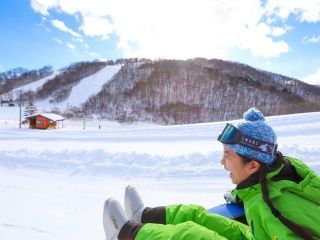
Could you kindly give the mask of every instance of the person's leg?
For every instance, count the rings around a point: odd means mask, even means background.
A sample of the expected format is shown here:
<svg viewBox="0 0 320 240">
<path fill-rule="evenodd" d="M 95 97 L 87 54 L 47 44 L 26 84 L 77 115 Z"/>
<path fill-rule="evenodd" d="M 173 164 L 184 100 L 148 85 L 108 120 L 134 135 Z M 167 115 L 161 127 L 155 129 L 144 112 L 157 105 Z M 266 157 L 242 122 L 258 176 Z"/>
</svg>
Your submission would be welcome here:
<svg viewBox="0 0 320 240">
<path fill-rule="evenodd" d="M 226 238 L 213 231 L 210 230 L 193 222 L 189 221 L 190 222 L 186 222 L 174 225 L 170 224 L 167 225 L 150 223 L 146 224 L 140 224 L 132 222 L 127 222 L 121 230 L 118 236 L 118 240 L 226 240 Z M 244 238 L 239 238 L 237 239 L 241 240 Z"/>
<path fill-rule="evenodd" d="M 136 189 L 131 186 L 126 187 L 125 200 L 125 205 L 127 209 L 126 213 L 128 214 L 129 219 L 133 220 L 142 226 L 141 223 L 159 223 L 154 226 L 147 224 L 142 228 L 142 232 L 150 228 L 153 232 L 156 229 L 161 229 L 164 227 L 158 224 L 165 224 L 176 225 L 191 221 L 198 225 L 200 225 L 229 239 L 252 239 L 253 237 L 248 226 L 221 216 L 219 215 L 207 213 L 207 210 L 202 207 L 194 205 L 174 205 L 165 207 L 149 208 L 145 208 L 143 202 Z M 173 228 L 171 225 L 169 228 Z M 136 227 L 132 229 L 138 229 Z"/>
<path fill-rule="evenodd" d="M 176 225 L 182 223 L 191 221 L 208 229 L 215 232 L 224 237 L 232 239 L 248 239 L 253 238 L 248 226 L 238 222 L 216 214 L 211 214 L 204 208 L 200 206 L 194 205 L 171 205 L 171 206 L 152 208 L 147 208 L 143 211 L 141 221 L 142 219 L 142 223 L 155 223 Z"/>
<path fill-rule="evenodd" d="M 118 201 L 114 199 L 110 198 L 104 203 L 103 224 L 107 240 L 112 240 L 116 239 L 121 240 L 132 240 L 137 239 L 144 240 L 142 239 L 165 240 L 169 239 L 176 240 L 188 240 L 190 239 L 195 240 L 199 239 L 206 240 L 215 239 L 226 240 L 218 234 L 207 229 L 193 222 L 187 222 L 175 225 L 152 224 L 150 223 L 146 224 L 138 223 L 129 220 Z M 145 221 L 152 221 L 165 223 L 165 207 L 159 207 L 149 211 L 145 208 L 143 219 Z"/>
</svg>

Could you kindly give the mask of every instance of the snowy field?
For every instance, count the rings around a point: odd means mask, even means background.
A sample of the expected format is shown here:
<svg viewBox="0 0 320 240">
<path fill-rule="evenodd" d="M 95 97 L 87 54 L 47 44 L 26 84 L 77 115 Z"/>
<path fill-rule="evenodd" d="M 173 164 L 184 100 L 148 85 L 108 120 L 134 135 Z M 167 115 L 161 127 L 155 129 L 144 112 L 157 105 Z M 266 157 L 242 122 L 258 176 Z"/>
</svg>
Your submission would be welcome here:
<svg viewBox="0 0 320 240">
<path fill-rule="evenodd" d="M 233 188 L 228 175 L 219 163 L 222 153 L 222 145 L 215 140 L 224 126 L 223 122 L 175 126 L 161 126 L 144 123 L 125 125 L 113 122 L 87 121 L 83 130 L 83 121 L 65 121 L 63 129 L 53 130 L 33 130 L 26 128 L 18 129 L 18 108 L 0 108 L 0 240 L 74 240 L 105 239 L 102 224 L 102 209 L 104 200 L 111 196 L 123 201 L 124 187 L 129 184 L 135 185 L 140 192 L 147 206 L 154 206 L 178 203 L 196 203 L 208 208 L 223 202 L 223 193 L 227 190 Z M 279 149 L 285 155 L 290 155 L 302 159 L 320 175 L 320 112 L 282 116 L 268 117 L 267 121 L 272 125 L 278 134 Z"/>
</svg>

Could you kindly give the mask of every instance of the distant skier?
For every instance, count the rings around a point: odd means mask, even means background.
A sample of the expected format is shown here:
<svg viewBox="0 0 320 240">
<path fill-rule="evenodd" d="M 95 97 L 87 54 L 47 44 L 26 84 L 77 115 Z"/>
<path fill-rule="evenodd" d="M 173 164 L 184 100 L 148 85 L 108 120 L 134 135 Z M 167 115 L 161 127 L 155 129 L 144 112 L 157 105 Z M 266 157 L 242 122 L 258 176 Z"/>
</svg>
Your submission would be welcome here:
<svg viewBox="0 0 320 240">
<path fill-rule="evenodd" d="M 188 240 L 257 239 L 261 240 L 270 239 L 288 240 L 295 239 L 320 239 L 320 178 L 312 170 L 299 160 L 291 157 L 284 157 L 277 149 L 277 141 L 275 132 L 264 120 L 263 114 L 255 108 L 251 108 L 244 115 L 244 121 L 240 122 L 235 126 L 228 123 L 218 138 L 224 148 L 224 153 L 221 163 L 230 174 L 231 181 L 238 186 L 226 197 L 231 201 L 236 201 L 243 204 L 248 225 L 243 224 L 239 222 L 216 214 L 212 214 L 202 207 L 194 205 L 175 205 L 152 208 L 146 208 L 134 187 L 127 186 L 125 196 L 125 212 L 117 200 L 110 198 L 104 204 L 103 224 L 107 240 L 117 239 L 122 240 Z"/>
</svg>

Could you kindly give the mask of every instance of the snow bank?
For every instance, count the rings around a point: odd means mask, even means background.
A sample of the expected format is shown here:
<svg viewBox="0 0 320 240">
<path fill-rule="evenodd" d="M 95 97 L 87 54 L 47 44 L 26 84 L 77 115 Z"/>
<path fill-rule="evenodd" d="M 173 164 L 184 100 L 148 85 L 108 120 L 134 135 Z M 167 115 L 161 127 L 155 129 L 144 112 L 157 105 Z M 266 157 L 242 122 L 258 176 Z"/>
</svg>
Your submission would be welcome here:
<svg viewBox="0 0 320 240">
<path fill-rule="evenodd" d="M 9 123 L 5 126 L 3 120 L 15 119 L 0 109 L 0 142 L 0 238 L 13 240 L 30 239 L 37 240 L 104 239 L 102 224 L 102 206 L 105 199 L 112 196 L 123 202 L 124 187 L 129 183 L 137 186 L 147 206 L 154 206 L 178 203 L 193 203 L 202 205 L 208 208 L 224 201 L 223 194 L 226 190 L 233 188 L 228 174 L 219 164 L 222 152 L 221 144 L 215 140 L 225 124 L 224 122 L 170 126 L 161 126 L 149 124 L 123 125 L 114 122 L 94 121 L 87 121 L 85 130 L 82 122 L 65 121 L 65 128 L 56 130 L 47 130 L 17 129 L 17 125 Z M 279 150 L 288 155 L 303 159 L 314 171 L 320 174 L 320 112 L 280 116 L 268 117 L 267 121 L 272 125 L 278 134 Z"/>
</svg>

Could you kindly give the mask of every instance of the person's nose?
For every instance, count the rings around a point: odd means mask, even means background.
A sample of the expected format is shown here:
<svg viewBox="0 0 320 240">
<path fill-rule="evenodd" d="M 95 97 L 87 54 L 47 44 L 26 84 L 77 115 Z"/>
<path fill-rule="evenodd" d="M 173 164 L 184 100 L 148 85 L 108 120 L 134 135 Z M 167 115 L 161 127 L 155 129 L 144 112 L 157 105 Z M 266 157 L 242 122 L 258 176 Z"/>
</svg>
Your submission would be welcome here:
<svg viewBox="0 0 320 240">
<path fill-rule="evenodd" d="M 220 161 L 220 164 L 224 166 L 225 166 L 225 160 L 224 155 Z"/>
</svg>

